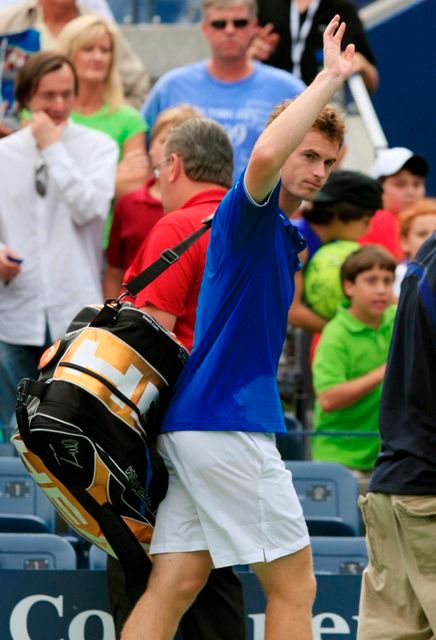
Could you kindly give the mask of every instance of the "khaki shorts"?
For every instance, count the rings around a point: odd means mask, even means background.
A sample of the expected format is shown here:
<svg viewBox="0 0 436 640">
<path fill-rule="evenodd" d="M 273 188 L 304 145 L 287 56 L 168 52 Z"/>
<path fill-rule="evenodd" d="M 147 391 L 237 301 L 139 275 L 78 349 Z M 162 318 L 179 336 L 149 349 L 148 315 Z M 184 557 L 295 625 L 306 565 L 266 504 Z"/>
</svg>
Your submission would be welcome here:
<svg viewBox="0 0 436 640">
<path fill-rule="evenodd" d="M 368 493 L 365 498 L 361 497 L 359 502 L 366 527 L 366 538 L 370 563 L 363 575 L 357 640 L 431 640 L 436 638 L 436 496 L 417 496 Z"/>
<path fill-rule="evenodd" d="M 159 437 L 158 446 L 169 472 L 169 487 L 167 495 L 159 506 L 155 528 L 150 549 L 151 554 L 208 550 L 216 568 L 238 564 L 248 564 L 269 561 L 294 553 L 309 545 L 309 537 L 299 501 L 292 483 L 291 473 L 285 468 L 275 445 L 275 437 L 270 434 L 229 431 L 182 431 L 163 434 Z"/>
</svg>

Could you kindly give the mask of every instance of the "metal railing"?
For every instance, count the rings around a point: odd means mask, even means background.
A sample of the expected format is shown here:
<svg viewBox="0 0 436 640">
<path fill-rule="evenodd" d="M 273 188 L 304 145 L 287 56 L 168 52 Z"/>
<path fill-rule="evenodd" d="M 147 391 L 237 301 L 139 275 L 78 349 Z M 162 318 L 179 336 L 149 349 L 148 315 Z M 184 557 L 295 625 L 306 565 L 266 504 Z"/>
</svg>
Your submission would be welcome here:
<svg viewBox="0 0 436 640">
<path fill-rule="evenodd" d="M 348 84 L 354 103 L 361 118 L 365 129 L 374 151 L 375 156 L 378 151 L 387 147 L 388 143 L 363 80 L 361 74 L 356 74 L 348 79 Z"/>
</svg>

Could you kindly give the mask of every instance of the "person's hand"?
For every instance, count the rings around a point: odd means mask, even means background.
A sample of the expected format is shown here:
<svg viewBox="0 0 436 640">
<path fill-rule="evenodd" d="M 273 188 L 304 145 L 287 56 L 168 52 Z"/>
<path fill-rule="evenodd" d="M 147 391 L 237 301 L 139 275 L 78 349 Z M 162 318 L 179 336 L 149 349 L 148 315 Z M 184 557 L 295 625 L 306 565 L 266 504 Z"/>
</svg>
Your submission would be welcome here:
<svg viewBox="0 0 436 640">
<path fill-rule="evenodd" d="M 340 16 L 336 15 L 325 29 L 323 37 L 324 49 L 324 68 L 342 80 L 346 80 L 353 72 L 353 60 L 355 52 L 355 48 L 354 44 L 349 44 L 344 51 L 341 51 L 341 45 L 346 26 L 344 22 L 340 23 Z"/>
<path fill-rule="evenodd" d="M 277 47 L 280 40 L 280 35 L 274 32 L 274 26 L 271 22 L 262 27 L 259 27 L 256 35 L 250 45 L 248 52 L 249 57 L 257 60 L 264 61 L 270 57 Z"/>
<path fill-rule="evenodd" d="M 6 248 L 0 249 L 0 278 L 6 282 L 8 282 L 14 278 L 18 275 L 21 269 L 20 263 L 14 261 L 9 259 L 9 256 L 19 258 L 15 251 L 8 247 L 4 247 Z"/>
<path fill-rule="evenodd" d="M 32 118 L 30 124 L 31 129 L 38 148 L 43 149 L 50 145 L 60 141 L 61 137 L 66 125 L 66 121 L 58 125 L 54 123 L 50 117 L 44 112 L 40 111 L 32 113 Z"/>
<path fill-rule="evenodd" d="M 149 176 L 151 172 L 151 169 L 147 154 L 141 150 L 135 150 L 127 153 L 118 165 L 116 181 L 116 195 L 117 197 L 141 187 Z"/>
</svg>

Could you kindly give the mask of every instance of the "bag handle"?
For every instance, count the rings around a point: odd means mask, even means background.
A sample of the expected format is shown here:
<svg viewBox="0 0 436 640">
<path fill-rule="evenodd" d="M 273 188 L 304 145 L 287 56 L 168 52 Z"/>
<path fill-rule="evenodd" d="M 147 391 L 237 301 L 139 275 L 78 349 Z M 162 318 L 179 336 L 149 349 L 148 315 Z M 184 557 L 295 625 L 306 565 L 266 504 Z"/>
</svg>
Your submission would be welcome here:
<svg viewBox="0 0 436 640">
<path fill-rule="evenodd" d="M 213 214 L 202 221 L 202 226 L 174 247 L 165 249 L 159 258 L 136 276 L 127 282 L 122 284 L 122 288 L 124 292 L 117 300 L 118 303 L 127 295 L 134 297 L 147 286 L 156 278 L 179 259 L 183 253 L 187 251 L 198 239 L 208 231 L 212 224 Z"/>
</svg>

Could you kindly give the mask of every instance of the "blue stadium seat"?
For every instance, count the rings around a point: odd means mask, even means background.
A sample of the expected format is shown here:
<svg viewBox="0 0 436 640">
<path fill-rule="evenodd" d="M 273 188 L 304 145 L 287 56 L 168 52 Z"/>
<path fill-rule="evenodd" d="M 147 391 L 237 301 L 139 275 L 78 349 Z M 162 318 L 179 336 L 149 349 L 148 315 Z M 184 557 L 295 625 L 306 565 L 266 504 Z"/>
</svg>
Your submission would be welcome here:
<svg viewBox="0 0 436 640">
<path fill-rule="evenodd" d="M 101 549 L 95 545 L 91 545 L 89 552 L 89 568 L 92 570 L 106 570 L 107 554 Z"/>
<path fill-rule="evenodd" d="M 0 442 L 0 457 L 13 457 L 17 454 L 16 453 L 15 447 L 11 444 L 6 442 L 2 442 L 1 444 Z"/>
<path fill-rule="evenodd" d="M 11 514 L 6 514 L 0 513 L 0 533 L 49 533 L 46 523 L 39 517 L 31 515 Z"/>
<path fill-rule="evenodd" d="M 368 563 L 368 559 L 365 538 L 361 537 L 311 537 L 311 543 L 313 555 L 314 569 L 315 573 L 347 574 L 352 575 L 361 574 Z"/>
<path fill-rule="evenodd" d="M 14 534 L 8 533 L 0 533 L 0 569 L 32 569 L 37 570 L 44 569 L 71 570 L 76 569 L 76 557 L 73 548 L 66 540 L 54 534 L 44 534 L 42 533 L 37 535 L 25 533 Z"/>
<path fill-rule="evenodd" d="M 45 522 L 49 532 L 55 532 L 56 514 L 54 507 L 42 491 L 33 480 L 24 466 L 20 458 L 16 457 L 0 457 L 0 513 L 12 515 L 32 515 L 37 516 Z"/>
<path fill-rule="evenodd" d="M 359 512 L 357 504 L 358 490 L 357 480 L 350 471 L 341 465 L 333 463 L 302 461 L 285 461 L 286 468 L 292 472 L 294 486 L 301 503 L 309 531 L 310 536 L 357 536 L 361 534 Z"/>
<path fill-rule="evenodd" d="M 347 537 L 313 536 L 310 540 L 312 550 L 314 569 L 315 573 L 330 574 L 339 574 L 358 575 L 362 573 L 368 563 L 367 551 L 364 537 Z M 237 573 L 252 572 L 250 565 L 238 565 L 233 568 Z"/>
</svg>

